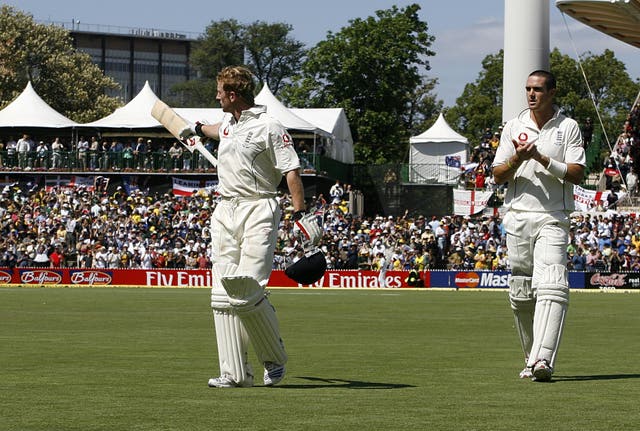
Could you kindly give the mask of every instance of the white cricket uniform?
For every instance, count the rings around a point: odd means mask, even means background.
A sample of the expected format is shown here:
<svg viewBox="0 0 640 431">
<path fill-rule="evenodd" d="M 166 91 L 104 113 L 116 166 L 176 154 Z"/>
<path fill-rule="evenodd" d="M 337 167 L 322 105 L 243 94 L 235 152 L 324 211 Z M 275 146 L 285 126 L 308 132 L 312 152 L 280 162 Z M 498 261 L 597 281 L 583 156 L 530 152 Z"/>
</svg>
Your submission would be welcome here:
<svg viewBox="0 0 640 431">
<path fill-rule="evenodd" d="M 530 159 L 520 165 L 508 185 L 505 200 L 508 211 L 503 222 L 507 235 L 508 256 L 511 269 L 509 297 L 526 362 L 527 369 L 535 371 L 536 364 L 544 359 L 553 370 L 569 299 L 569 289 L 566 270 L 566 252 L 570 225 L 569 214 L 574 209 L 573 184 L 553 175 L 537 161 Z M 503 129 L 500 143 L 492 166 L 502 165 L 517 152 L 513 141 L 534 143 L 540 153 L 562 163 L 586 165 L 580 129 L 577 122 L 561 114 L 556 106 L 554 115 L 540 130 L 531 118 L 529 109 L 524 110 L 514 119 L 508 121 Z"/>
<path fill-rule="evenodd" d="M 278 226 L 281 214 L 276 200 L 277 188 L 286 172 L 300 168 L 300 162 L 293 145 L 293 140 L 284 127 L 276 120 L 268 115 L 264 106 L 255 106 L 242 113 L 238 121 L 230 114 L 225 115 L 219 130 L 220 140 L 218 151 L 218 172 L 219 184 L 218 191 L 222 198 L 213 213 L 212 228 L 212 250 L 215 263 L 232 263 L 238 266 L 237 274 L 251 276 L 265 286 L 271 273 Z"/>
<path fill-rule="evenodd" d="M 261 363 L 285 364 L 287 357 L 280 335 L 275 311 L 263 293 L 272 270 L 281 211 L 276 198 L 278 186 L 287 172 L 300 168 L 300 162 L 294 148 L 292 138 L 278 121 L 268 115 L 264 106 L 255 106 L 242 112 L 238 121 L 230 114 L 226 114 L 219 128 L 218 171 L 220 201 L 213 212 L 211 228 L 213 271 L 213 284 L 211 292 L 211 304 L 214 314 L 221 377 L 233 380 L 237 386 L 252 386 L 253 372 L 248 360 L 248 341 L 252 342 Z M 247 296 L 232 303 L 227 289 L 232 287 Z M 254 282 L 239 281 L 232 276 L 249 276 Z"/>
<path fill-rule="evenodd" d="M 508 243 L 508 252 L 513 275 L 532 275 L 537 262 L 542 265 L 554 263 L 561 264 L 565 263 L 565 254 L 570 223 L 569 215 L 574 209 L 573 184 L 553 176 L 537 161 L 530 159 L 522 163 L 517 170 L 513 180 L 509 182 L 505 198 L 505 206 L 509 210 L 504 220 Z M 540 130 L 531 118 L 529 109 L 524 110 L 515 118 L 507 122 L 503 129 L 500 142 L 492 166 L 504 165 L 508 159 L 517 153 L 512 140 L 535 143 L 540 153 L 561 162 L 585 165 L 586 161 L 579 125 L 576 121 L 565 116 L 555 107 L 555 114 Z M 544 235 L 543 227 L 548 227 L 551 231 L 548 236 Z"/>
<path fill-rule="evenodd" d="M 506 123 L 501 136 L 501 140 L 494 159 L 493 166 L 505 164 L 507 159 L 515 155 L 516 151 L 512 140 L 535 143 L 540 153 L 561 162 L 585 165 L 586 162 L 579 125 L 575 120 L 566 117 L 556 109 L 555 116 L 539 129 L 530 117 L 530 112 L 527 108 L 515 118 Z M 560 180 L 551 174 L 535 160 L 526 160 L 517 170 L 514 180 L 510 182 L 505 199 L 505 206 L 509 209 L 520 211 L 550 212 L 555 211 L 574 211 L 573 184 Z"/>
</svg>

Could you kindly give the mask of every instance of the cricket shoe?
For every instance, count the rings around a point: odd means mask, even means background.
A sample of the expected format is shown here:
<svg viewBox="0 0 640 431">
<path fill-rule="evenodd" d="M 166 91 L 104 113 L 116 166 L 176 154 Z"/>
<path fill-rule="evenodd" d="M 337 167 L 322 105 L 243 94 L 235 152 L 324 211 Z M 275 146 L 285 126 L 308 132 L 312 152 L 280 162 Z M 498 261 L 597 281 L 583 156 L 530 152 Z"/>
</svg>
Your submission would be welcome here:
<svg viewBox="0 0 640 431">
<path fill-rule="evenodd" d="M 209 379 L 208 384 L 209 387 L 225 388 L 246 387 L 253 387 L 253 376 L 249 375 L 247 379 L 243 382 L 239 383 L 232 379 L 230 375 L 224 374 L 219 377 Z"/>
<path fill-rule="evenodd" d="M 525 367 L 519 374 L 519 378 L 522 379 L 532 378 L 533 376 L 531 368 L 527 367 Z"/>
<path fill-rule="evenodd" d="M 553 370 L 546 359 L 541 359 L 543 360 L 539 360 L 534 364 L 532 374 L 532 381 L 543 382 L 548 382 L 552 379 Z"/>
<path fill-rule="evenodd" d="M 264 374 L 264 386 L 272 386 L 278 383 L 284 378 L 285 374 L 285 366 L 281 365 L 271 362 L 265 362 L 264 365 L 265 369 Z"/>
</svg>

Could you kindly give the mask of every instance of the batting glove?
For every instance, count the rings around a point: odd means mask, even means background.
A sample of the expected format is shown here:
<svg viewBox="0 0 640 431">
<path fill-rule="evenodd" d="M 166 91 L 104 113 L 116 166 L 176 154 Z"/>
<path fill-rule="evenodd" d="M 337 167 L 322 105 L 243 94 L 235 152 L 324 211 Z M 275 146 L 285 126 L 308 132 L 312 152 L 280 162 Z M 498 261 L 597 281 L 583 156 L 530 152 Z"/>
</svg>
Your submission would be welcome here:
<svg viewBox="0 0 640 431">
<path fill-rule="evenodd" d="M 179 135 L 182 139 L 187 139 L 194 136 L 204 137 L 202 130 L 203 123 L 197 122 L 195 123 L 188 123 L 185 127 L 180 130 Z"/>
<path fill-rule="evenodd" d="M 306 214 L 298 212 L 294 217 L 294 234 L 300 237 L 302 242 L 303 248 L 307 249 L 318 244 L 322 237 L 322 230 L 315 215 L 311 214 Z"/>
</svg>

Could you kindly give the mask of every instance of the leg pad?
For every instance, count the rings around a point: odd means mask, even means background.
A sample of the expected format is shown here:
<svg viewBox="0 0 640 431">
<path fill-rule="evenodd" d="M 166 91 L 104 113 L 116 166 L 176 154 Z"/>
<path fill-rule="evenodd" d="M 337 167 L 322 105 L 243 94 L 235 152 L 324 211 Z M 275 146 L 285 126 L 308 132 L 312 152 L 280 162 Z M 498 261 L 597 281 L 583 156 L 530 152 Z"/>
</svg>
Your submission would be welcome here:
<svg viewBox="0 0 640 431">
<path fill-rule="evenodd" d="M 547 267 L 543 273 L 537 291 L 537 298 L 534 321 L 534 338 L 528 366 L 533 366 L 538 360 L 546 360 L 553 371 L 553 369 L 564 326 L 565 318 L 569 302 L 569 291 L 566 268 L 562 265 L 554 264 Z"/>
<path fill-rule="evenodd" d="M 245 327 L 259 359 L 263 363 L 268 362 L 283 365 L 287 362 L 287 355 L 280 334 L 278 321 L 273 307 L 265 296 L 263 287 L 253 278 L 244 276 L 222 277 L 222 284 L 228 295 L 230 304 L 238 315 Z"/>
<path fill-rule="evenodd" d="M 515 326 L 518 333 L 525 358 L 526 363 L 530 355 L 533 339 L 533 327 L 535 304 L 535 294 L 532 288 L 532 281 L 531 277 L 513 276 L 509 280 L 509 299 L 514 315 Z"/>
</svg>

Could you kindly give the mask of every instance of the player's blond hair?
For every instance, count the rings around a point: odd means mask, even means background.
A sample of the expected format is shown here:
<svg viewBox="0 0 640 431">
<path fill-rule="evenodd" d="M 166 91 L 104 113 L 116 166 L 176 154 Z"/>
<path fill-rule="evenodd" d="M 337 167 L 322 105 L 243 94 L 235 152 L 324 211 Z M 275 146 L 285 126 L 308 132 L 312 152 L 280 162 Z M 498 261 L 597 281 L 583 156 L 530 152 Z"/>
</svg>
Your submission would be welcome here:
<svg viewBox="0 0 640 431">
<path fill-rule="evenodd" d="M 255 83 L 253 77 L 253 75 L 249 69 L 243 66 L 229 66 L 222 69 L 217 76 L 217 81 L 222 84 L 224 91 L 228 92 L 232 91 L 247 101 L 250 105 L 254 105 L 254 99 Z"/>
</svg>

